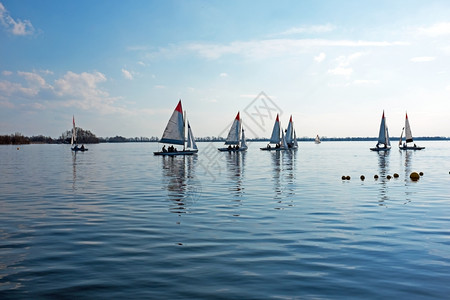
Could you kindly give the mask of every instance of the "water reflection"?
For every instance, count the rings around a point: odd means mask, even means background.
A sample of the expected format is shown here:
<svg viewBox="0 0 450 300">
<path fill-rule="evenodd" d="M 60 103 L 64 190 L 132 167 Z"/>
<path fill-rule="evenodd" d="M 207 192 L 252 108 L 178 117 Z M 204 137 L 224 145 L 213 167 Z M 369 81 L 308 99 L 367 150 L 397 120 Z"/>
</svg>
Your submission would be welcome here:
<svg viewBox="0 0 450 300">
<path fill-rule="evenodd" d="M 72 191 L 75 191 L 77 189 L 76 186 L 76 151 L 71 151 L 72 153 L 72 171 L 73 175 L 72 185 Z"/>
<path fill-rule="evenodd" d="M 404 161 L 405 182 L 405 204 L 411 202 L 411 195 L 412 193 L 408 190 L 408 186 L 410 182 L 409 177 L 412 171 L 412 161 L 413 151 L 400 151 L 401 155 L 404 155 L 405 160 Z"/>
<path fill-rule="evenodd" d="M 388 179 L 385 177 L 388 175 L 389 169 L 389 159 L 390 151 L 381 151 L 377 152 L 378 156 L 379 178 L 381 190 L 380 188 L 380 194 L 379 205 L 382 206 L 386 206 L 385 201 L 389 200 L 388 193 L 388 187 L 387 183 Z"/>
<path fill-rule="evenodd" d="M 196 181 L 195 170 L 195 166 L 197 162 L 197 156 L 163 156 L 162 159 L 163 175 L 163 179 L 168 192 L 168 198 L 171 202 L 170 211 L 179 214 L 187 213 L 190 204 L 196 201 L 199 196 L 200 190 L 200 186 Z"/>
<path fill-rule="evenodd" d="M 228 152 L 226 155 L 226 162 L 230 180 L 233 184 L 229 187 L 230 192 L 235 196 L 236 201 L 240 202 L 242 196 L 244 192 L 244 188 L 242 183 L 244 176 L 244 171 L 246 152 L 245 151 L 241 152 Z"/>
<path fill-rule="evenodd" d="M 271 157 L 273 168 L 273 174 L 272 179 L 274 187 L 274 199 L 277 203 L 276 209 L 283 209 L 284 199 L 288 199 L 287 206 L 292 206 L 292 199 L 295 194 L 295 189 L 294 185 L 295 181 L 295 163 L 296 155 L 297 151 L 275 151 L 271 153 Z"/>
</svg>

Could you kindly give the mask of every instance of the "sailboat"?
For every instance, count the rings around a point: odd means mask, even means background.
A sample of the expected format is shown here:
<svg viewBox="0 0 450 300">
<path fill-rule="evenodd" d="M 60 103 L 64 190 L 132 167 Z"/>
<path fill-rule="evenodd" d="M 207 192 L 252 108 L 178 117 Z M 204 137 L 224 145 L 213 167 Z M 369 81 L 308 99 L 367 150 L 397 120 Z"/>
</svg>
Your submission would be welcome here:
<svg viewBox="0 0 450 300">
<path fill-rule="evenodd" d="M 273 128 L 271 137 L 267 146 L 268 147 L 261 148 L 259 149 L 267 151 L 274 150 L 284 150 L 288 149 L 288 147 L 284 134 L 283 130 L 280 129 L 279 115 L 277 114 L 275 122 Z"/>
<path fill-rule="evenodd" d="M 387 151 L 391 149 L 390 143 L 388 129 L 384 113 L 384 109 L 383 112 L 380 127 L 378 139 L 378 141 L 375 147 L 374 148 L 370 148 L 370 150 L 375 151 Z"/>
<path fill-rule="evenodd" d="M 167 150 L 164 144 L 162 151 L 154 152 L 154 155 L 174 156 L 179 155 L 190 155 L 194 154 L 198 152 L 198 149 L 188 121 L 187 124 L 187 144 L 185 145 L 186 140 L 185 136 L 186 132 L 185 127 L 185 116 L 183 116 L 181 100 L 179 100 L 178 104 L 175 109 L 163 133 L 163 135 L 159 142 L 168 144 L 181 145 L 183 146 L 183 150 L 178 150 L 173 146 L 169 146 Z"/>
<path fill-rule="evenodd" d="M 288 148 L 292 149 L 296 149 L 298 148 L 298 144 L 296 140 L 295 131 L 293 127 L 292 115 L 291 114 L 288 126 L 286 132 L 286 141 Z"/>
<path fill-rule="evenodd" d="M 406 112 L 405 125 L 405 126 L 402 131 L 399 141 L 399 149 L 404 150 L 421 150 L 425 148 L 426 147 L 422 147 L 416 146 L 416 145 L 413 141 L 413 139 L 409 122 L 407 113 Z M 405 132 L 405 143 L 402 144 L 403 132 Z M 412 145 L 408 145 L 408 143 L 412 143 Z"/>
<path fill-rule="evenodd" d="M 71 150 L 74 151 L 81 151 L 83 152 L 89 150 L 83 146 L 85 145 L 83 145 L 80 147 L 78 147 L 77 140 L 76 128 L 75 124 L 74 115 L 73 117 L 73 124 L 71 140 Z"/>
<path fill-rule="evenodd" d="M 242 122 L 240 118 L 240 113 L 238 112 L 234 120 L 227 137 L 225 143 L 229 147 L 218 148 L 219 151 L 228 151 L 232 152 L 241 151 L 245 151 L 248 149 L 245 138 L 244 130 L 242 127 Z"/>
<path fill-rule="evenodd" d="M 315 144 L 320 144 L 321 142 L 320 138 L 317 134 L 315 140 Z"/>
</svg>

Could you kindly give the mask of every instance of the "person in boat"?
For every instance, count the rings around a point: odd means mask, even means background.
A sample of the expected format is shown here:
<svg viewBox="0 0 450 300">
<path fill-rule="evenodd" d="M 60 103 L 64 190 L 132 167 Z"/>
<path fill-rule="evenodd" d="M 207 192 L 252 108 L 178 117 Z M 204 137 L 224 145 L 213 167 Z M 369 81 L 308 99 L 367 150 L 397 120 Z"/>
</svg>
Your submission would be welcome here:
<svg viewBox="0 0 450 300">
<path fill-rule="evenodd" d="M 417 147 L 415 143 L 414 144 L 415 149 Z"/>
<path fill-rule="evenodd" d="M 231 151 L 232 150 L 232 146 L 230 144 L 228 147 L 228 151 Z"/>
<path fill-rule="evenodd" d="M 165 149 L 165 144 L 162 148 L 162 152 L 166 153 L 167 151 L 166 147 Z"/>
<path fill-rule="evenodd" d="M 75 145 L 73 149 L 74 150 L 78 150 L 78 145 Z"/>
<path fill-rule="evenodd" d="M 236 145 L 235 148 L 237 150 L 239 150 L 239 145 Z"/>
<path fill-rule="evenodd" d="M 85 149 L 84 144 L 83 144 L 80 149 L 80 150 L 84 151 Z"/>
<path fill-rule="evenodd" d="M 276 146 L 276 148 L 280 148 L 281 147 L 279 143 L 277 143 Z"/>
<path fill-rule="evenodd" d="M 267 149 L 271 149 L 270 142 L 267 146 Z"/>
</svg>

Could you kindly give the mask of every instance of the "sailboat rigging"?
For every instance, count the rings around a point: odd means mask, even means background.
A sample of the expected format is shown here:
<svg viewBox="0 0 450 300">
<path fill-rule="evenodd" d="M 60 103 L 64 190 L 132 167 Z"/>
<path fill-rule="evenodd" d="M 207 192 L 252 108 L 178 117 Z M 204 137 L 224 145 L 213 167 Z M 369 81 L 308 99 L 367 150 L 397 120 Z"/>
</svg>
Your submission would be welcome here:
<svg viewBox="0 0 450 300">
<path fill-rule="evenodd" d="M 187 124 L 187 146 L 185 136 L 186 132 L 185 128 L 186 126 L 185 122 L 186 118 L 183 114 L 181 101 L 180 99 L 164 131 L 159 143 L 173 144 L 166 149 L 164 144 L 162 151 L 154 152 L 154 155 L 174 156 L 179 155 L 191 155 L 197 153 L 198 149 L 193 135 L 188 121 Z M 184 150 L 177 150 L 173 145 L 182 145 Z"/>
<path fill-rule="evenodd" d="M 276 150 L 276 151 L 280 150 L 284 150 L 288 149 L 288 147 L 284 136 L 284 132 L 281 130 L 280 126 L 279 115 L 277 114 L 275 122 L 273 128 L 271 137 L 267 146 L 259 149 L 266 151 Z"/>
<path fill-rule="evenodd" d="M 225 145 L 228 145 L 228 147 L 218 148 L 219 151 L 228 151 L 232 152 L 241 151 L 245 151 L 248 149 L 242 124 L 242 120 L 240 118 L 240 113 L 238 112 L 234 120 L 227 137 L 225 141 Z"/>
<path fill-rule="evenodd" d="M 412 134 L 409 122 L 407 112 L 406 115 L 405 122 L 405 126 L 402 130 L 402 132 L 399 141 L 399 149 L 404 150 L 421 150 L 425 148 L 426 147 L 420 147 L 415 144 L 413 140 Z M 405 141 L 402 145 L 403 132 L 405 132 Z"/>
<path fill-rule="evenodd" d="M 383 111 L 382 117 L 380 125 L 378 140 L 376 145 L 374 148 L 370 148 L 370 150 L 375 151 L 387 151 L 391 148 L 388 130 L 388 128 L 386 123 L 386 119 Z"/>
<path fill-rule="evenodd" d="M 72 129 L 71 144 L 71 150 L 77 152 L 77 151 L 81 151 L 83 152 L 89 150 L 83 146 L 85 145 L 83 145 L 80 147 L 78 147 L 77 138 L 77 134 L 76 129 L 74 115 L 73 117 L 73 125 Z"/>
</svg>

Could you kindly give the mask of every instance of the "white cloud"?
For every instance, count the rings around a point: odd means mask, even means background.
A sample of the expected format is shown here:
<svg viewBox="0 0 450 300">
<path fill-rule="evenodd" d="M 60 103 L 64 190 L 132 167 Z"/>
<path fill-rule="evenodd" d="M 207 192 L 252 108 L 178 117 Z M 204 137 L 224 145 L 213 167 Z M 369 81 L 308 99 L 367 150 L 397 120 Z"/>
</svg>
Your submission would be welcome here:
<svg viewBox="0 0 450 300">
<path fill-rule="evenodd" d="M 4 4 L 0 3 L 0 24 L 8 31 L 15 35 L 28 35 L 33 34 L 34 30 L 33 26 L 29 20 L 23 20 L 23 21 L 19 19 L 16 20 L 11 17 L 9 13 L 3 5 Z"/>
<path fill-rule="evenodd" d="M 133 80 L 133 76 L 131 72 L 127 70 L 122 68 L 122 73 L 125 78 L 131 80 Z"/>
<path fill-rule="evenodd" d="M 324 33 L 333 31 L 336 27 L 334 25 L 328 24 L 324 24 L 326 25 L 318 25 L 306 26 L 294 27 L 280 33 L 280 35 L 291 35 L 295 34 L 312 33 Z"/>
<path fill-rule="evenodd" d="M 432 25 L 428 27 L 422 27 L 418 28 L 419 35 L 420 34 L 426 35 L 428 36 L 435 37 L 445 35 L 450 35 L 450 22 L 440 22 L 442 23 L 437 23 Z"/>
<path fill-rule="evenodd" d="M 164 85 L 155 85 L 154 88 L 159 89 L 164 89 L 167 87 Z"/>
<path fill-rule="evenodd" d="M 348 76 L 352 74 L 353 73 L 353 69 L 351 68 L 339 67 L 337 67 L 333 69 L 329 69 L 328 72 L 329 74 L 343 76 Z"/>
<path fill-rule="evenodd" d="M 354 79 L 353 84 L 358 85 L 375 85 L 380 83 L 380 81 L 378 80 L 365 80 L 361 79 L 359 80 L 355 80 Z"/>
<path fill-rule="evenodd" d="M 326 58 L 326 54 L 324 53 L 322 51 L 319 55 L 314 57 L 314 59 L 315 61 L 320 63 L 321 62 Z"/>
<path fill-rule="evenodd" d="M 265 39 L 267 40 L 244 41 L 237 41 L 226 44 L 217 44 L 195 43 L 188 44 L 184 46 L 184 51 L 180 51 L 180 46 L 165 49 L 161 49 L 156 53 L 149 55 L 152 57 L 159 55 L 173 55 L 183 53 L 190 51 L 198 54 L 198 55 L 207 59 L 217 59 L 226 55 L 239 55 L 254 59 L 265 59 L 263 58 L 291 55 L 297 55 L 300 53 L 304 53 L 312 48 L 319 47 L 319 48 L 328 47 L 348 47 L 352 48 L 365 47 L 384 47 L 408 45 L 408 43 L 396 41 L 392 42 L 383 41 L 341 40 L 313 39 Z"/>
<path fill-rule="evenodd" d="M 415 57 L 410 59 L 412 60 L 410 61 L 415 62 L 429 62 L 435 60 L 435 57 Z"/>
<path fill-rule="evenodd" d="M 13 74 L 11 71 L 8 71 L 6 70 L 1 73 L 5 76 L 9 76 Z"/>
<path fill-rule="evenodd" d="M 228 77 L 228 74 L 226 73 L 220 73 L 219 76 L 222 77 Z"/>
</svg>

